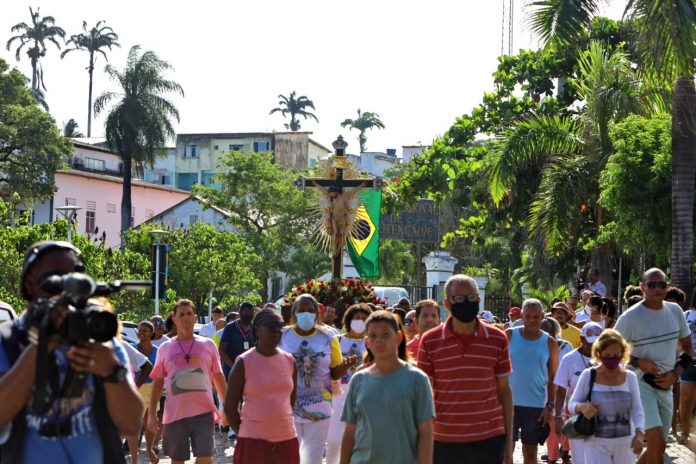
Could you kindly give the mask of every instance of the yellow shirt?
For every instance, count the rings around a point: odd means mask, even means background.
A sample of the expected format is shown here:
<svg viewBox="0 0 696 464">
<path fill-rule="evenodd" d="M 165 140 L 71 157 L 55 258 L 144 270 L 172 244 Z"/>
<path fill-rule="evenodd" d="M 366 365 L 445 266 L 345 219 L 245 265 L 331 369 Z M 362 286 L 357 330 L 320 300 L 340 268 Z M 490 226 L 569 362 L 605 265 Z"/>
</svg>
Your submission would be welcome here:
<svg viewBox="0 0 696 464">
<path fill-rule="evenodd" d="M 569 324 L 566 328 L 562 328 L 562 338 L 567 341 L 575 348 L 579 348 L 581 345 L 581 330 Z"/>
</svg>

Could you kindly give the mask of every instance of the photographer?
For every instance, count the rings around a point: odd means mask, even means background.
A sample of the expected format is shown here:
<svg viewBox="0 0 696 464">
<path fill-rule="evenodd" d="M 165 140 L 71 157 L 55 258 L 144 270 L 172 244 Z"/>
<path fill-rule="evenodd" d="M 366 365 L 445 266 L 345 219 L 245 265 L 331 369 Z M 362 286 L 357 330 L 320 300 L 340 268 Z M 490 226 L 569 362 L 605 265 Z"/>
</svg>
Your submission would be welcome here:
<svg viewBox="0 0 696 464">
<path fill-rule="evenodd" d="M 25 254 L 20 284 L 21 294 L 28 302 L 26 311 L 16 322 L 0 325 L 0 416 L 0 441 L 2 448 L 0 459 L 3 463 L 31 463 L 49 460 L 54 463 L 91 462 L 124 463 L 119 434 L 133 435 L 138 433 L 141 425 L 142 405 L 129 373 L 127 357 L 121 345 L 115 340 L 100 343 L 89 341 L 67 344 L 63 324 L 74 316 L 75 309 L 68 308 L 63 291 L 44 285 L 48 278 L 81 271 L 80 251 L 67 242 L 46 241 L 33 244 Z"/>
</svg>

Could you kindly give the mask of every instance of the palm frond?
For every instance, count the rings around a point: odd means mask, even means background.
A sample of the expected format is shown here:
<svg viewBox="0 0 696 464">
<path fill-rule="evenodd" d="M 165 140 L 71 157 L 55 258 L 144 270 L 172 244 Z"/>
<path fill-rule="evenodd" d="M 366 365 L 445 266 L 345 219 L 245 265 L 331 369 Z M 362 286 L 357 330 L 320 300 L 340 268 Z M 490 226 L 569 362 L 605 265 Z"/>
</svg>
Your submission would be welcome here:
<svg viewBox="0 0 696 464">
<path fill-rule="evenodd" d="M 531 10 L 527 15 L 527 19 L 532 31 L 536 33 L 545 44 L 555 40 L 564 43 L 570 43 L 578 40 L 598 10 L 599 1 L 595 0 L 536 0 L 528 4 Z"/>
<path fill-rule="evenodd" d="M 536 195 L 529 209 L 527 226 L 528 234 L 535 242 L 537 246 L 551 256 L 559 255 L 570 248 L 574 241 L 581 210 L 581 206 L 587 191 L 588 180 L 591 175 L 588 162 L 583 157 L 575 156 L 554 156 L 545 165 L 541 182 Z"/>
<path fill-rule="evenodd" d="M 570 118 L 555 116 L 535 116 L 518 121 L 511 127 L 505 130 L 493 145 L 491 153 L 491 162 L 488 171 L 489 194 L 497 206 L 509 193 L 516 183 L 517 172 L 531 167 L 540 166 L 553 157 L 566 156 L 581 150 L 583 142 L 576 132 L 576 125 Z"/>
</svg>

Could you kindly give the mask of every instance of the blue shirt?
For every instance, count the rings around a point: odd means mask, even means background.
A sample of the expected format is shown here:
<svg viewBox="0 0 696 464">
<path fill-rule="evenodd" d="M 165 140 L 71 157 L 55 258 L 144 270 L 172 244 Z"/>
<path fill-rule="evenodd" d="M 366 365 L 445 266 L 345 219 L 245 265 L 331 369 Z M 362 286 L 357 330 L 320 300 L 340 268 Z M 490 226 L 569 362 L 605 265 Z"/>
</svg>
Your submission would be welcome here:
<svg viewBox="0 0 696 464">
<path fill-rule="evenodd" d="M 509 349 L 512 366 L 512 373 L 509 380 L 513 396 L 513 405 L 518 406 L 541 408 L 545 407 L 547 397 L 546 393 L 548 378 L 548 364 L 550 357 L 550 353 L 548 345 L 548 335 L 542 331 L 538 340 L 526 340 L 521 333 L 523 327 L 511 329 Z"/>
<path fill-rule="evenodd" d="M 220 346 L 227 344 L 225 351 L 232 360 L 234 362 L 238 356 L 246 351 L 255 345 L 253 333 L 250 328 L 248 333 L 244 333 L 239 325 L 239 320 L 235 320 L 225 326 L 225 327 L 220 338 Z M 226 379 L 228 377 L 232 367 L 227 365 L 223 359 L 223 371 Z"/>
<path fill-rule="evenodd" d="M 60 464 L 72 462 L 94 463 L 103 461 L 103 450 L 97 424 L 96 413 L 92 405 L 94 394 L 94 380 L 92 375 L 88 375 L 82 397 L 60 401 L 56 401 L 53 411 L 43 415 L 32 411 L 27 406 L 26 415 L 27 428 L 24 441 L 23 462 L 28 464 L 40 462 L 44 462 L 48 459 L 53 464 Z M 65 418 L 69 415 L 72 427 L 72 434 L 66 437 L 57 438 L 40 436 L 39 429 L 56 413 Z M 65 378 L 69 362 L 66 356 L 69 345 L 63 344 L 54 351 L 56 358 L 61 384 Z M 127 354 L 118 340 L 113 339 L 115 352 L 120 362 L 130 370 Z M 2 344 L 0 342 L 0 373 L 8 372 L 12 367 Z M 20 324 L 24 319 L 20 318 Z"/>
<path fill-rule="evenodd" d="M 152 365 L 153 366 L 155 365 L 156 357 L 158 349 L 157 347 L 153 345 L 153 348 L 151 352 L 147 357 L 149 361 Z M 152 383 L 152 378 L 148 377 L 143 383 L 145 384 L 150 383 Z M 142 353 L 140 344 L 139 343 L 135 345 L 135 348 Z"/>
</svg>

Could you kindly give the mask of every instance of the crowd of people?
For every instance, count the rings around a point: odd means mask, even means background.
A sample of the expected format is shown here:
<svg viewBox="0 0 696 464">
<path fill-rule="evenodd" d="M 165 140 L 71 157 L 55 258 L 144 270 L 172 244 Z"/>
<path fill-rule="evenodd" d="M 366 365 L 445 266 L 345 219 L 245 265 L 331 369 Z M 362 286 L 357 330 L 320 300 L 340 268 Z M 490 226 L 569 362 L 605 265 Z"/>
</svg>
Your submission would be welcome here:
<svg viewBox="0 0 696 464">
<path fill-rule="evenodd" d="M 664 271 L 654 268 L 645 272 L 639 285 L 629 287 L 624 296 L 630 307 L 619 315 L 595 269 L 586 288 L 577 295 L 545 305 L 533 297 L 510 309 L 506 323 L 483 310 L 476 280 L 459 273 L 444 283 L 443 310 L 437 300 L 401 301 L 389 309 L 361 302 L 339 311 L 304 293 L 289 306 L 241 304 L 235 311 L 213 310 L 211 321 L 194 334 L 198 315 L 194 302 L 181 298 L 168 317 L 155 316 L 138 324 L 138 343 L 121 341 L 66 343 L 60 332 L 67 309 L 56 303 L 43 318 L 38 314 L 44 300 L 60 301 L 60 295 L 41 284 L 46 275 L 80 271 L 80 251 L 65 242 L 42 242 L 27 250 L 21 284 L 29 306 L 17 323 L 0 325 L 0 395 L 8 400 L 0 403 L 0 462 L 37 462 L 51 455 L 52 462 L 124 462 L 121 441 L 126 438 L 132 462 L 136 462 L 143 434 L 148 460 L 156 464 L 163 455 L 180 464 L 194 455 L 198 464 L 213 462 L 216 429 L 235 441 L 233 463 L 345 464 L 354 463 L 512 463 L 514 448 L 520 446 L 525 464 L 545 461 L 581 464 L 662 464 L 668 435 L 680 430 L 679 443 L 689 444 L 696 392 L 696 371 L 693 346 L 696 341 L 696 310 L 684 310 L 686 295 L 668 284 Z M 33 386 L 42 365 L 50 372 L 45 398 Z M 591 423 L 592 432 L 577 432 L 579 422 Z M 73 376 L 84 379 L 75 393 Z M 546 444 L 547 454 L 539 457 L 539 446 Z M 109 310 L 107 299 L 96 303 Z"/>
</svg>

